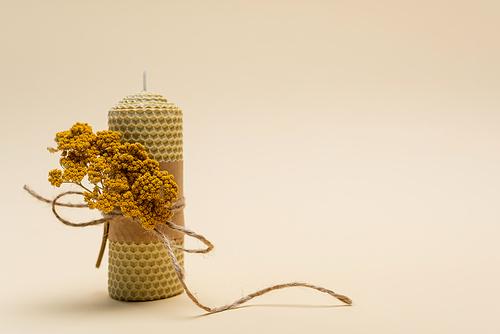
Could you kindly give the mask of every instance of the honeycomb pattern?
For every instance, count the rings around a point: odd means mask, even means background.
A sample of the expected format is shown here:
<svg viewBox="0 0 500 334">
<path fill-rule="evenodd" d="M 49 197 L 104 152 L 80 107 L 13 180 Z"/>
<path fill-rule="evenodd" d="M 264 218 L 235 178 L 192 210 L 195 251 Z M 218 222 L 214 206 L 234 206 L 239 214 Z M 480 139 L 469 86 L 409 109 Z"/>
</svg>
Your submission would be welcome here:
<svg viewBox="0 0 500 334">
<path fill-rule="evenodd" d="M 108 124 L 109 130 L 122 132 L 122 142 L 139 142 L 145 146 L 150 157 L 158 161 L 178 161 L 183 160 L 183 128 L 182 111 L 172 103 L 168 103 L 167 100 L 160 95 L 149 92 L 143 91 L 136 94 L 127 96 L 108 112 Z"/>
<path fill-rule="evenodd" d="M 118 300 L 127 301 L 147 301 L 168 298 L 174 296 L 183 292 L 183 287 L 178 279 L 171 260 L 162 242 L 139 242 L 137 243 L 110 241 L 109 250 L 108 290 L 111 297 Z M 184 266 L 184 253 L 174 247 L 174 253 L 181 265 Z M 183 241 L 172 241 L 172 244 L 183 245 Z"/>
</svg>

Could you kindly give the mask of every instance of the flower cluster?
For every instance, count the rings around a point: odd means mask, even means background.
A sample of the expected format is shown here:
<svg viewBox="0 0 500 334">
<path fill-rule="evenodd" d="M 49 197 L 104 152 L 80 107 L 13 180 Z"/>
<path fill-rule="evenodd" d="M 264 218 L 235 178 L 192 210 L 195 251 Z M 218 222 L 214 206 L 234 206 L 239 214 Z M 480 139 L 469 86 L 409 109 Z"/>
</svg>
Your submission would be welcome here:
<svg viewBox="0 0 500 334">
<path fill-rule="evenodd" d="M 55 139 L 58 148 L 47 148 L 51 152 L 61 152 L 60 164 L 63 170 L 56 169 L 49 171 L 49 182 L 56 187 L 60 187 L 62 183 L 74 183 L 85 189 L 84 198 L 90 209 L 96 209 L 107 212 L 119 207 L 125 216 L 139 218 L 143 227 L 149 230 L 154 228 L 157 223 L 164 223 L 172 217 L 173 213 L 168 209 L 177 198 L 178 186 L 173 180 L 174 176 L 165 171 L 160 171 L 158 162 L 149 158 L 144 146 L 138 143 L 120 143 L 121 133 L 110 131 L 101 131 L 94 134 L 91 127 L 86 123 L 76 123 L 67 131 L 57 133 Z M 86 178 L 91 187 L 84 186 L 82 181 Z"/>
</svg>

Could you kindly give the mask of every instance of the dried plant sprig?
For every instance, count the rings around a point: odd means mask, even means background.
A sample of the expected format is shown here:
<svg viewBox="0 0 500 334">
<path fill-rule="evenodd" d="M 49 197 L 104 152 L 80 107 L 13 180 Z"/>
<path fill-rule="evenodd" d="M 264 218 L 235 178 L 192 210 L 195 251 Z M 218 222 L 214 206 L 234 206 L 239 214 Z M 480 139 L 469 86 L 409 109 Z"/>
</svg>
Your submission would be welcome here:
<svg viewBox="0 0 500 334">
<path fill-rule="evenodd" d="M 159 223 L 164 223 L 170 219 L 173 214 L 167 207 L 171 207 L 173 201 L 177 200 L 178 188 L 173 176 L 166 171 L 160 171 L 158 162 L 148 157 L 145 147 L 139 143 L 120 143 L 121 133 L 112 131 L 101 131 L 94 134 L 91 127 L 86 123 L 77 123 L 68 130 L 57 133 L 55 139 L 58 148 L 47 148 L 52 153 L 61 152 L 60 164 L 62 169 L 54 169 L 49 172 L 49 182 L 58 188 L 64 183 L 72 183 L 84 188 L 84 199 L 90 209 L 97 209 L 107 213 L 119 207 L 125 216 L 139 218 L 144 228 L 151 230 Z M 86 179 L 89 185 L 85 186 L 82 182 Z"/>
</svg>

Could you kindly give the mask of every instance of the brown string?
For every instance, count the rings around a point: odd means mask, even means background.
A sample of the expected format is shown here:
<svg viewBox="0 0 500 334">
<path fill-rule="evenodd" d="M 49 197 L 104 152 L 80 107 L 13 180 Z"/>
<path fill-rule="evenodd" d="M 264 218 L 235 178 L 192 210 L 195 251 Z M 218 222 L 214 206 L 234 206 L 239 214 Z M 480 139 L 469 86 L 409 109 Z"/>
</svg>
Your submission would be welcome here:
<svg viewBox="0 0 500 334">
<path fill-rule="evenodd" d="M 188 253 L 208 253 L 214 248 L 213 244 L 209 241 L 203 236 L 196 233 L 184 227 L 180 226 L 177 225 L 167 220 L 166 225 L 169 227 L 175 230 L 177 230 L 185 234 L 195 238 L 203 242 L 207 247 L 206 249 L 187 249 L 177 245 L 172 245 L 173 247 L 181 250 Z M 161 234 L 161 232 L 160 232 L 155 228 L 156 232 Z"/>
<path fill-rule="evenodd" d="M 41 201 L 50 204 L 52 204 L 53 200 L 50 200 L 45 198 L 38 194 L 26 185 L 24 185 L 23 188 L 25 190 L 31 195 Z M 58 203 L 55 205 L 60 206 L 76 208 L 81 208 L 88 207 L 88 205 L 86 204 L 82 204 L 64 203 Z"/>
<path fill-rule="evenodd" d="M 104 227 L 102 239 L 100 249 L 96 263 L 96 268 L 100 268 L 100 267 L 105 250 L 108 238 L 109 228 L 109 221 L 107 221 L 104 223 Z"/>
<path fill-rule="evenodd" d="M 186 228 L 167 221 L 167 226 L 199 240 L 208 247 L 204 249 L 186 249 L 176 245 L 172 245 L 169 239 L 155 227 L 153 231 L 163 243 L 172 261 L 173 266 L 177 276 L 188 296 L 197 306 L 209 313 L 216 313 L 236 308 L 246 302 L 254 298 L 265 294 L 272 291 L 292 287 L 301 287 L 310 288 L 328 294 L 344 303 L 348 305 L 352 305 L 352 300 L 346 296 L 338 294 L 333 291 L 320 286 L 313 285 L 308 283 L 294 282 L 284 284 L 280 284 L 268 287 L 247 295 L 230 304 L 219 307 L 212 308 L 202 304 L 198 300 L 191 292 L 185 282 L 185 273 L 182 267 L 179 263 L 172 249 L 174 247 L 189 253 L 208 253 L 214 248 L 213 244 L 204 237 Z M 74 194 L 83 195 L 83 192 L 68 191 L 60 194 L 51 201 L 42 197 L 25 185 L 24 189 L 34 197 L 46 203 L 51 203 L 53 212 L 57 219 L 63 223 L 70 226 L 79 227 L 98 225 L 104 223 L 104 233 L 98 260 L 96 264 L 97 269 L 99 266 L 105 249 L 110 220 L 117 216 L 122 215 L 120 211 L 114 210 L 106 214 L 108 217 L 83 223 L 73 223 L 66 220 L 58 215 L 55 208 L 56 206 L 77 207 L 86 207 L 86 205 L 65 203 L 58 203 L 57 200 L 66 195 Z M 184 198 L 178 201 L 169 209 L 177 211 L 185 207 Z"/>
<path fill-rule="evenodd" d="M 211 308 L 199 302 L 197 298 L 192 294 L 184 280 L 185 276 L 184 270 L 180 265 L 172 249 L 172 245 L 169 239 L 156 228 L 154 230 L 159 238 L 162 240 L 168 252 L 179 280 L 181 283 L 188 296 L 197 306 L 210 313 L 216 313 L 236 308 L 242 304 L 254 298 L 265 294 L 272 291 L 292 287 L 304 287 L 314 289 L 321 292 L 326 293 L 334 297 L 348 305 L 352 305 L 352 300 L 346 296 L 338 294 L 333 291 L 320 286 L 318 286 L 306 283 L 295 282 L 276 285 L 262 289 L 247 295 L 230 304 L 219 307 Z M 170 223 L 174 228 L 198 239 L 207 245 L 208 248 L 199 252 L 201 253 L 208 253 L 214 246 L 202 236 L 195 233 L 183 227 Z"/>
</svg>

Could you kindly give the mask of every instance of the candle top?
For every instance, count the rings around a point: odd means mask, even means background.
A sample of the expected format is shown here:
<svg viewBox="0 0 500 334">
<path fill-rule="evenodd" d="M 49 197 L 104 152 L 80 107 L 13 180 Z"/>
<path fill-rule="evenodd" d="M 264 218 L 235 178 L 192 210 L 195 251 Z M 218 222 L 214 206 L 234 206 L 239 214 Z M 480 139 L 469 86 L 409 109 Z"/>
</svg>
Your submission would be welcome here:
<svg viewBox="0 0 500 334">
<path fill-rule="evenodd" d="M 112 112 L 126 112 L 132 110 L 142 110 L 161 111 L 163 112 L 168 111 L 169 113 L 178 114 L 182 115 L 182 111 L 176 106 L 172 103 L 170 103 L 161 95 L 146 91 L 142 91 L 133 95 L 129 95 L 124 98 L 109 111 Z"/>
</svg>

